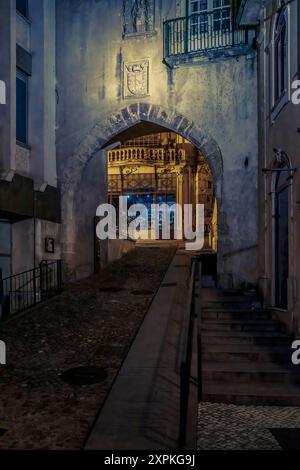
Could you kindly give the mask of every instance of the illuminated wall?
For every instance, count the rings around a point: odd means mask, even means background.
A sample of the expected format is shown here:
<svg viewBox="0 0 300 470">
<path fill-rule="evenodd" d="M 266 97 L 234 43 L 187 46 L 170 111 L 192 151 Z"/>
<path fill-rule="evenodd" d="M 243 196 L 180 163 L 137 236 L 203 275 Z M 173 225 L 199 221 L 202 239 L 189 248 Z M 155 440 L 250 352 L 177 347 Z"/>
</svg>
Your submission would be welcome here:
<svg viewBox="0 0 300 470">
<path fill-rule="evenodd" d="M 91 249 L 93 233 L 92 219 L 93 213 L 99 202 L 107 200 L 107 179 L 106 154 L 99 149 L 109 140 L 117 137 L 118 129 L 123 131 L 140 120 L 157 122 L 197 143 L 214 171 L 219 213 L 218 270 L 220 285 L 228 286 L 232 279 L 235 286 L 246 280 L 256 283 L 257 199 L 257 126 L 256 53 L 251 47 L 251 32 L 248 45 L 183 55 L 173 60 L 165 57 L 163 20 L 176 18 L 182 6 L 174 0 L 151 1 L 150 19 L 141 11 L 135 12 L 128 29 L 128 10 L 124 14 L 124 2 L 120 0 L 57 0 L 57 93 L 58 101 L 57 144 L 60 184 L 63 191 L 63 249 L 70 276 L 79 277 L 90 273 L 93 257 Z"/>
<path fill-rule="evenodd" d="M 193 204 L 205 204 L 205 248 L 211 248 L 213 239 L 212 224 L 212 217 L 215 197 L 213 183 L 213 177 L 210 169 L 204 158 L 195 147 L 186 140 L 174 133 L 160 133 L 139 137 L 122 143 L 119 147 L 108 152 L 108 194 L 110 203 L 117 203 L 119 195 L 139 195 L 138 203 L 166 203 Z M 128 201 L 132 204 L 136 202 L 136 196 Z"/>
</svg>

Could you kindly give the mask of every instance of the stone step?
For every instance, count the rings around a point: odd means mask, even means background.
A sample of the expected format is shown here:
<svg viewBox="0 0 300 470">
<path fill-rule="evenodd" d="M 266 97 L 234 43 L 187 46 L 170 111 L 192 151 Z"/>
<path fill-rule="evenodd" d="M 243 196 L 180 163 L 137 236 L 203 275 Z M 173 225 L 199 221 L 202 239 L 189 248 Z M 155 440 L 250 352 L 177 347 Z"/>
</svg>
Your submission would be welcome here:
<svg viewBox="0 0 300 470">
<path fill-rule="evenodd" d="M 263 346 L 273 345 L 274 346 L 283 346 L 281 345 L 290 346 L 292 343 L 292 338 L 285 334 L 273 332 L 245 332 L 215 331 L 211 331 L 203 331 L 201 340 L 203 344 L 248 344 Z"/>
<path fill-rule="evenodd" d="M 290 348 L 282 346 L 262 346 L 243 344 L 202 344 L 201 349 L 202 361 L 218 362 L 267 362 L 286 363 L 291 364 L 291 359 L 292 351 Z"/>
<path fill-rule="evenodd" d="M 202 401 L 206 401 L 220 403 L 231 403 L 243 405 L 250 405 L 254 404 L 258 405 L 291 406 L 300 406 L 300 385 L 263 383 L 261 384 L 233 384 L 221 382 L 217 382 L 203 381 L 202 386 Z"/>
<path fill-rule="evenodd" d="M 233 309 L 217 309 L 203 309 L 201 313 L 201 317 L 202 321 L 207 320 L 216 320 L 220 319 L 229 320 L 267 320 L 271 319 L 271 313 L 265 310 Z"/>
<path fill-rule="evenodd" d="M 257 383 L 273 383 L 300 384 L 300 367 L 289 365 L 288 364 L 282 365 L 271 363 L 247 363 L 209 362 L 204 362 L 202 366 L 202 379 L 205 381 L 210 381 L 235 384 L 236 383 L 246 383 L 250 384 Z"/>
<path fill-rule="evenodd" d="M 242 301 L 214 301 L 213 303 L 210 301 L 201 301 L 202 308 L 205 309 L 225 309 L 229 308 L 234 309 L 247 309 L 251 310 L 252 308 L 256 308 L 260 309 L 260 305 L 257 301 L 253 301 L 249 300 L 249 301 L 244 300 L 244 301 L 240 300 Z"/>
<path fill-rule="evenodd" d="M 284 326 L 280 322 L 271 320 L 247 320 L 243 321 L 235 320 L 225 320 L 207 320 L 203 321 L 201 325 L 202 331 L 229 331 L 252 332 L 284 332 Z"/>
<path fill-rule="evenodd" d="M 214 288 L 216 284 L 215 277 L 211 275 L 202 275 L 201 278 L 201 284 L 202 288 Z"/>
</svg>

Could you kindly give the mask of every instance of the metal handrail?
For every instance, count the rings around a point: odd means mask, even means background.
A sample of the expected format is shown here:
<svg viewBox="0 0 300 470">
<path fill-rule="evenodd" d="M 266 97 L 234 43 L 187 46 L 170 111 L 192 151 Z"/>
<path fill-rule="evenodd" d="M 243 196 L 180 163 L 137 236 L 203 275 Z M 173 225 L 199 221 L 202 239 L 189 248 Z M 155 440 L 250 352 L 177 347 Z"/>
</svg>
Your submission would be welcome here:
<svg viewBox="0 0 300 470">
<path fill-rule="evenodd" d="M 62 292 L 61 260 L 45 260 L 40 263 L 40 266 L 2 279 L 2 272 L 0 268 L 0 319 L 4 318 L 11 314 L 18 313 L 39 303 L 51 297 L 56 293 Z"/>
<path fill-rule="evenodd" d="M 56 264 L 58 260 L 53 261 L 52 259 L 49 263 L 49 265 L 47 260 L 43 260 L 40 264 L 40 266 L 36 268 L 19 273 L 15 275 L 10 276 L 6 278 L 3 278 L 3 282 L 8 280 L 32 273 L 33 273 L 40 270 L 43 264 L 43 263 L 47 263 L 47 267 L 52 264 Z M 35 276 L 34 274 L 33 277 L 27 282 L 20 286 L 19 287 L 16 291 L 10 290 L 10 292 L 15 293 L 19 292 L 25 287 L 29 285 L 34 280 Z"/>
<path fill-rule="evenodd" d="M 189 286 L 187 310 L 189 314 L 187 317 L 184 329 L 184 335 L 182 353 L 180 368 L 180 421 L 178 443 L 180 449 L 186 445 L 187 427 L 188 406 L 190 385 L 191 360 L 192 356 L 193 340 L 194 317 L 195 313 L 195 288 L 196 276 L 200 269 L 200 262 L 198 257 L 193 260 Z"/>
</svg>

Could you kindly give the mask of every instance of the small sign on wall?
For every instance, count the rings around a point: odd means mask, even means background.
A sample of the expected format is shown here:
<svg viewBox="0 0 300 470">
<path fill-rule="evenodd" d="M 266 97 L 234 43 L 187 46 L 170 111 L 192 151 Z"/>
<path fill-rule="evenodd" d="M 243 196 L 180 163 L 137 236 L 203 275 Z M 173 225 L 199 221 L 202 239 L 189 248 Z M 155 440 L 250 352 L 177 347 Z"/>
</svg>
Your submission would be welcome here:
<svg viewBox="0 0 300 470">
<path fill-rule="evenodd" d="M 54 238 L 46 237 L 45 240 L 45 252 L 50 254 L 55 252 L 55 242 Z"/>
</svg>

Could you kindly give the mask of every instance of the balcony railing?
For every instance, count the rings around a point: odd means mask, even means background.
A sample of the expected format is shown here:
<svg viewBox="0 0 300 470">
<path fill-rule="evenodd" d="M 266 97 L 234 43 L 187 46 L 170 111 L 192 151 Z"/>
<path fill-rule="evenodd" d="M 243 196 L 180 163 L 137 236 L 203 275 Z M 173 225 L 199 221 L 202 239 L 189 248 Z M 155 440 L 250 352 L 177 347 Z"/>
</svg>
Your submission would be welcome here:
<svg viewBox="0 0 300 470">
<path fill-rule="evenodd" d="M 41 262 L 39 267 L 3 279 L 1 268 L 0 271 L 0 319 L 5 319 L 10 315 L 15 314 L 32 307 L 41 302 L 48 299 L 61 292 L 62 287 L 61 260 L 46 260 Z"/>
<path fill-rule="evenodd" d="M 164 164 L 171 163 L 175 164 L 179 163 L 185 159 L 185 150 L 183 149 L 176 150 L 176 149 L 153 148 L 141 147 L 131 147 L 127 148 L 115 149 L 108 152 L 108 161 L 110 166 L 126 164 L 130 163 L 139 164 L 145 163 L 160 164 Z"/>
<path fill-rule="evenodd" d="M 202 53 L 209 51 L 238 46 L 242 46 L 248 44 L 248 29 L 233 29 L 230 18 L 223 19 L 221 9 L 219 13 L 215 12 L 194 14 L 188 17 L 183 17 L 165 21 L 164 26 L 164 36 L 165 58 L 174 57 L 185 54 Z"/>
</svg>

